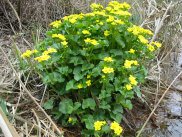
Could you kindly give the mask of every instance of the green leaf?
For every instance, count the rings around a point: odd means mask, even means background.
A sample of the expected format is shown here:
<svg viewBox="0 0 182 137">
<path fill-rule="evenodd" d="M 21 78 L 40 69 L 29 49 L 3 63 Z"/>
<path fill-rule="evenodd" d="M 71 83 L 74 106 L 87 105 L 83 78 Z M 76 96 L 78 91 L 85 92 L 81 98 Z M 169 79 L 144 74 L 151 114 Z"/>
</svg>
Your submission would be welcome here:
<svg viewBox="0 0 182 137">
<path fill-rule="evenodd" d="M 61 44 L 59 43 L 53 43 L 52 46 L 57 49 L 61 48 Z"/>
<path fill-rule="evenodd" d="M 78 110 L 81 106 L 81 103 L 79 102 L 75 102 L 74 105 L 74 111 Z"/>
<path fill-rule="evenodd" d="M 146 68 L 143 66 L 142 65 L 142 69 L 144 73 L 144 76 L 147 76 L 148 72 Z"/>
<path fill-rule="evenodd" d="M 115 113 L 110 113 L 111 118 L 115 120 L 113 121 L 117 121 L 115 122 L 120 123 L 122 119 L 122 114 L 121 113 L 113 114 Z"/>
<path fill-rule="evenodd" d="M 55 121 L 56 120 L 60 120 L 59 119 L 63 114 L 59 112 L 61 111 L 58 111 L 58 108 L 56 108 L 51 111 L 54 116 Z"/>
<path fill-rule="evenodd" d="M 58 82 L 61 83 L 65 81 L 63 80 L 65 80 L 59 72 L 54 72 L 50 73 L 45 73 L 42 78 L 44 83 L 47 83 L 54 84 Z"/>
<path fill-rule="evenodd" d="M 130 111 L 133 107 L 133 106 L 130 100 L 126 100 L 126 106 Z"/>
<path fill-rule="evenodd" d="M 3 114 L 8 114 L 8 113 L 7 109 L 8 111 L 5 100 L 0 98 L 0 107 L 1 107 L 3 112 L 5 113 Z"/>
<path fill-rule="evenodd" d="M 66 67 L 58 67 L 59 72 L 64 75 L 67 75 L 69 71 L 69 70 L 68 66 L 64 66 Z"/>
<path fill-rule="evenodd" d="M 118 44 L 123 48 L 125 47 L 125 44 L 120 34 L 121 33 L 115 33 L 114 36 L 115 39 Z"/>
<path fill-rule="evenodd" d="M 109 112 L 111 107 L 108 103 L 108 102 L 102 100 L 99 106 L 99 108 L 109 110 Z"/>
<path fill-rule="evenodd" d="M 71 57 L 70 60 L 69 64 L 70 63 L 72 63 L 76 66 L 80 64 L 84 64 L 84 62 L 81 57 Z"/>
<path fill-rule="evenodd" d="M 95 101 L 93 100 L 95 99 L 89 98 L 85 99 L 84 98 L 82 105 L 82 109 L 90 108 L 90 109 L 94 110 L 96 105 Z"/>
<path fill-rule="evenodd" d="M 105 84 L 105 91 L 106 89 L 108 94 L 109 93 L 113 91 L 114 91 L 114 86 L 111 84 L 109 83 L 108 82 L 106 86 Z"/>
<path fill-rule="evenodd" d="M 75 67 L 73 71 L 74 77 L 74 78 L 77 82 L 78 81 L 83 78 L 83 74 L 81 74 L 81 67 L 76 67 L 76 69 Z"/>
<path fill-rule="evenodd" d="M 86 50 L 79 50 L 80 54 L 83 56 L 89 56 L 89 55 Z"/>
<path fill-rule="evenodd" d="M 142 97 L 142 94 L 139 87 L 135 87 L 134 90 L 138 98 L 139 97 L 143 103 L 145 101 Z"/>
<path fill-rule="evenodd" d="M 109 90 L 101 90 L 101 93 L 99 95 L 99 99 L 103 99 L 111 96 L 111 91 Z"/>
<path fill-rule="evenodd" d="M 121 95 L 117 94 L 116 99 L 116 103 L 122 104 L 125 100 L 124 96 L 120 94 Z"/>
<path fill-rule="evenodd" d="M 66 85 L 66 89 L 67 91 L 73 89 L 74 89 L 74 85 L 75 81 L 73 80 L 69 81 Z"/>
<path fill-rule="evenodd" d="M 82 121 L 84 121 L 87 129 L 92 130 L 94 129 L 94 125 L 93 127 L 94 123 L 94 120 L 92 115 L 85 115 L 84 117 L 83 115 Z"/>
<path fill-rule="evenodd" d="M 59 104 L 59 111 L 63 113 L 64 114 L 71 114 L 73 112 L 74 108 L 73 107 L 73 103 L 71 99 L 63 99 Z"/>
<path fill-rule="evenodd" d="M 124 106 L 124 107 L 129 109 L 130 110 L 131 110 L 133 106 L 132 105 L 131 101 L 129 100 L 123 100 L 119 102 Z"/>
<path fill-rule="evenodd" d="M 115 90 L 118 91 L 122 91 L 122 81 L 117 78 L 115 78 L 114 82 Z"/>
<path fill-rule="evenodd" d="M 94 55 L 99 58 L 97 59 L 103 60 L 103 58 L 109 56 L 109 54 L 107 53 L 101 53 Z"/>
<path fill-rule="evenodd" d="M 64 82 L 65 79 L 63 78 L 61 74 L 57 72 L 54 72 L 52 73 L 53 77 L 53 81 L 56 82 L 60 82 L 60 83 Z"/>
<path fill-rule="evenodd" d="M 88 70 L 93 68 L 94 66 L 94 64 L 88 64 L 90 63 L 86 64 L 86 63 L 82 65 L 82 71 Z"/>
<path fill-rule="evenodd" d="M 123 107 L 119 104 L 115 104 L 117 105 L 114 105 L 113 111 L 112 111 L 114 114 L 123 113 Z"/>
<path fill-rule="evenodd" d="M 115 49 L 111 49 L 110 52 L 113 56 L 123 56 L 123 52 L 121 50 Z"/>
<path fill-rule="evenodd" d="M 106 125 L 102 127 L 102 131 L 105 133 L 109 133 L 111 131 L 109 126 L 107 125 Z"/>
<path fill-rule="evenodd" d="M 43 107 L 48 110 L 48 109 L 52 109 L 53 107 L 53 99 L 50 99 L 44 103 Z"/>
<path fill-rule="evenodd" d="M 98 67 L 94 67 L 96 68 L 92 69 L 92 76 L 96 77 L 96 76 L 100 75 L 101 71 L 102 70 Z"/>
<path fill-rule="evenodd" d="M 50 65 L 59 61 L 60 60 L 60 56 L 58 54 L 57 56 L 55 55 L 53 56 L 52 56 L 50 61 Z"/>
</svg>

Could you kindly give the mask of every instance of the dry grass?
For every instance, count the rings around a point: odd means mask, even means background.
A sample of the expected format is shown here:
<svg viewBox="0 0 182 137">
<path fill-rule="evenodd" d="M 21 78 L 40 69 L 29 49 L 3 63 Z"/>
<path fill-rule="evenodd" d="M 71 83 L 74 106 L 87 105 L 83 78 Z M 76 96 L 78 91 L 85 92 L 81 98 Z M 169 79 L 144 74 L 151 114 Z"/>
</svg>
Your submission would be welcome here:
<svg viewBox="0 0 182 137">
<path fill-rule="evenodd" d="M 8 57 L 13 67 L 17 71 L 13 71 L 5 56 L 4 56 L 0 50 L 0 97 L 6 104 L 9 118 L 12 124 L 14 125 L 21 136 L 36 136 L 40 137 L 55 136 L 55 129 L 52 125 L 51 122 L 41 110 L 39 106 L 41 104 L 50 96 L 46 86 L 41 83 L 39 79 L 30 68 L 27 68 L 26 73 L 18 69 L 18 60 L 17 51 L 23 51 L 28 48 L 31 48 L 43 38 L 50 22 L 72 13 L 83 12 L 89 12 L 89 5 L 91 1 L 81 0 L 25 0 L 24 1 L 20 0 L 0 0 L 0 34 L 2 35 L 0 38 L 0 44 Z M 182 48 L 182 43 L 181 39 L 182 27 L 181 12 L 182 1 L 171 2 L 173 3 L 162 1 L 157 3 L 155 0 L 147 0 L 143 1 L 137 0 L 127 0 L 132 6 L 132 13 L 134 14 L 132 21 L 154 31 L 155 34 L 152 40 L 159 40 L 163 43 L 163 47 L 154 60 L 149 63 L 149 73 L 146 84 L 142 86 L 144 103 L 151 112 L 155 105 L 156 106 L 162 93 L 161 94 L 161 89 L 167 89 L 168 86 L 178 74 L 174 66 L 174 70 L 177 74 L 171 73 L 171 65 L 174 65 L 180 48 Z M 65 134 L 70 137 L 73 136 L 79 136 L 79 133 L 70 131 L 63 129 L 58 123 L 57 127 L 61 130 L 65 131 Z M 135 129 L 138 127 L 133 126 L 130 120 L 125 119 L 124 121 L 129 128 Z M 109 0 L 104 0 L 101 2 L 105 5 Z M 32 99 L 28 94 L 28 91 L 34 97 Z M 28 90 L 26 93 L 23 84 Z M 99 2 L 99 0 L 91 0 L 95 2 Z M 174 54 L 172 58 L 170 53 Z M 14 77 L 18 74 L 18 78 Z M 0 105 L 2 105 L 2 101 L 0 101 Z M 36 101 L 38 104 L 32 103 Z"/>
</svg>

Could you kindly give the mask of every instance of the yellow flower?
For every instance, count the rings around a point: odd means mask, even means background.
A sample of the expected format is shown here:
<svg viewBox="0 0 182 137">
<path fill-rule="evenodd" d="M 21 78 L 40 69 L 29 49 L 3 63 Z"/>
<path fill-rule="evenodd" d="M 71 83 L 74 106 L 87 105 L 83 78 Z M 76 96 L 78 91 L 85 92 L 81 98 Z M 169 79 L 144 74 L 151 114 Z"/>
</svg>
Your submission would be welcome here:
<svg viewBox="0 0 182 137">
<path fill-rule="evenodd" d="M 131 68 L 131 65 L 134 63 L 132 61 L 126 60 L 125 59 L 124 67 L 127 68 Z"/>
<path fill-rule="evenodd" d="M 141 43 L 146 44 L 149 42 L 144 36 L 140 35 L 138 37 L 141 42 Z"/>
<path fill-rule="evenodd" d="M 124 65 L 125 68 L 131 68 L 133 64 L 136 65 L 138 65 L 138 61 L 134 60 L 125 60 Z"/>
<path fill-rule="evenodd" d="M 153 34 L 150 30 L 146 29 L 143 28 L 139 26 L 134 25 L 126 30 L 128 30 L 128 32 L 131 32 L 135 35 L 145 34 L 149 35 L 153 35 Z"/>
<path fill-rule="evenodd" d="M 99 43 L 94 39 L 91 40 L 93 41 L 89 42 L 94 45 L 98 45 Z"/>
<path fill-rule="evenodd" d="M 101 26 L 105 24 L 103 22 L 99 22 L 99 26 L 100 24 Z"/>
<path fill-rule="evenodd" d="M 110 35 L 110 33 L 107 29 L 105 32 L 104 30 L 104 36 L 106 36 L 106 37 Z"/>
<path fill-rule="evenodd" d="M 75 18 L 71 18 L 70 20 L 69 18 L 69 22 L 73 24 L 77 21 Z"/>
<path fill-rule="evenodd" d="M 64 41 L 60 43 L 64 46 L 65 46 L 69 43 L 66 41 Z"/>
<path fill-rule="evenodd" d="M 122 16 L 132 16 L 130 15 L 132 14 L 127 11 L 117 10 L 119 11 L 115 11 L 111 12 L 111 13 Z"/>
<path fill-rule="evenodd" d="M 132 89 L 132 85 L 130 84 L 126 84 L 125 87 L 127 90 L 131 90 Z"/>
<path fill-rule="evenodd" d="M 102 70 L 103 73 L 113 73 L 114 71 L 114 69 L 109 67 L 104 67 Z"/>
<path fill-rule="evenodd" d="M 58 51 L 54 48 L 48 48 L 48 52 L 51 53 L 56 52 Z"/>
<path fill-rule="evenodd" d="M 84 15 L 87 17 L 92 17 L 96 15 L 93 13 L 88 13 Z"/>
<path fill-rule="evenodd" d="M 63 19 L 65 21 L 67 21 L 69 18 L 69 16 L 64 16 Z"/>
<path fill-rule="evenodd" d="M 67 40 L 66 39 L 64 35 L 60 34 L 52 34 L 52 38 L 58 38 L 63 41 Z"/>
<path fill-rule="evenodd" d="M 105 11 L 94 11 L 93 13 L 96 15 L 106 16 Z"/>
<path fill-rule="evenodd" d="M 128 52 L 132 54 L 136 53 L 135 52 L 135 50 L 134 49 L 130 49 Z"/>
<path fill-rule="evenodd" d="M 50 22 L 50 26 L 54 26 L 52 27 L 57 28 L 61 25 L 61 20 L 57 20 L 55 21 L 51 23 Z"/>
<path fill-rule="evenodd" d="M 113 1 L 109 2 L 108 6 L 114 8 L 116 10 L 122 10 L 120 9 L 124 10 L 127 10 L 131 8 L 131 7 L 128 3 L 124 2 L 125 3 L 120 3 L 117 1 Z M 111 10 L 112 10 L 112 9 L 111 8 Z"/>
<path fill-rule="evenodd" d="M 135 85 L 135 86 L 139 83 L 135 80 L 137 79 L 133 76 L 131 75 L 129 76 L 129 80 L 131 84 L 131 85 Z"/>
<path fill-rule="evenodd" d="M 21 56 L 22 58 L 26 58 L 27 57 L 28 58 L 33 54 L 31 50 L 26 50 Z"/>
<path fill-rule="evenodd" d="M 43 55 L 42 55 L 38 57 L 37 57 L 33 59 L 39 62 L 45 61 L 49 59 L 50 58 L 52 57 L 46 54 L 45 54 Z"/>
<path fill-rule="evenodd" d="M 152 44 L 159 48 L 163 45 L 162 44 L 158 42 L 154 42 L 150 43 Z"/>
<path fill-rule="evenodd" d="M 48 48 L 47 50 L 43 52 L 43 55 L 47 55 L 51 53 L 57 52 L 58 51 L 54 48 Z"/>
<path fill-rule="evenodd" d="M 150 52 L 151 50 L 151 52 L 155 50 L 154 46 L 153 46 L 149 44 L 147 46 L 149 50 Z"/>
<path fill-rule="evenodd" d="M 115 20 L 113 16 L 109 15 L 109 18 L 105 21 L 108 22 L 113 22 Z"/>
<path fill-rule="evenodd" d="M 39 52 L 35 49 L 33 50 L 27 50 L 20 56 L 23 58 L 28 58 L 33 54 Z"/>
<path fill-rule="evenodd" d="M 93 46 L 100 44 L 96 41 L 98 40 L 88 38 L 84 40 L 86 43 L 91 43 L 89 44 L 95 45 Z"/>
<path fill-rule="evenodd" d="M 141 34 L 140 33 L 140 32 L 137 28 L 133 27 L 127 29 L 129 33 L 130 32 L 131 32 L 135 35 Z"/>
<path fill-rule="evenodd" d="M 120 25 L 125 23 L 123 22 L 125 21 L 119 20 L 115 20 L 115 23 L 120 24 Z"/>
<path fill-rule="evenodd" d="M 119 6 L 121 4 L 117 1 L 113 1 L 109 2 L 108 6 L 115 7 L 115 6 Z"/>
<path fill-rule="evenodd" d="M 106 62 L 113 62 L 113 59 L 110 57 L 105 57 L 104 60 Z"/>
<path fill-rule="evenodd" d="M 86 35 L 90 35 L 90 32 L 87 30 L 83 30 L 82 33 Z"/>
<path fill-rule="evenodd" d="M 44 55 L 48 55 L 49 53 L 47 50 L 42 53 Z"/>
<path fill-rule="evenodd" d="M 87 79 L 91 78 L 91 75 L 87 75 Z"/>
<path fill-rule="evenodd" d="M 97 121 L 95 122 L 94 123 L 94 127 L 95 131 L 100 131 L 103 125 L 104 126 L 106 123 L 106 121 Z"/>
<path fill-rule="evenodd" d="M 100 10 L 104 9 L 102 8 L 104 7 L 100 4 L 92 3 L 94 4 L 90 4 L 92 5 L 90 6 L 93 11 Z"/>
<path fill-rule="evenodd" d="M 69 116 L 68 123 L 72 123 L 73 119 L 70 117 Z"/>
<path fill-rule="evenodd" d="M 77 87 L 79 89 L 83 88 L 83 85 L 82 84 L 78 84 Z"/>
<path fill-rule="evenodd" d="M 122 4 L 123 8 L 130 9 L 132 7 L 127 3 L 125 2 Z"/>
<path fill-rule="evenodd" d="M 105 7 L 106 11 L 111 11 L 113 9 L 110 7 L 106 7 L 106 9 Z"/>
<path fill-rule="evenodd" d="M 88 38 L 84 40 L 87 44 L 88 43 L 92 40 L 89 38 Z"/>
<path fill-rule="evenodd" d="M 35 49 L 31 51 L 33 52 L 31 53 L 35 53 L 39 52 Z"/>
<path fill-rule="evenodd" d="M 63 17 L 64 22 L 65 21 L 68 21 L 73 24 L 78 20 L 76 19 L 82 19 L 84 15 L 85 14 L 80 13 L 82 14 L 72 14 L 68 16 Z"/>
<path fill-rule="evenodd" d="M 132 60 L 132 64 L 137 65 L 138 65 L 138 61 L 134 60 Z"/>
<path fill-rule="evenodd" d="M 123 131 L 123 129 L 118 123 L 114 121 L 114 122 L 111 123 L 110 127 L 113 131 L 114 129 L 114 133 L 119 136 Z"/>
<path fill-rule="evenodd" d="M 117 25 L 115 21 L 110 24 L 114 26 Z"/>
<path fill-rule="evenodd" d="M 87 86 L 91 86 L 91 80 L 87 80 L 86 82 Z"/>
</svg>

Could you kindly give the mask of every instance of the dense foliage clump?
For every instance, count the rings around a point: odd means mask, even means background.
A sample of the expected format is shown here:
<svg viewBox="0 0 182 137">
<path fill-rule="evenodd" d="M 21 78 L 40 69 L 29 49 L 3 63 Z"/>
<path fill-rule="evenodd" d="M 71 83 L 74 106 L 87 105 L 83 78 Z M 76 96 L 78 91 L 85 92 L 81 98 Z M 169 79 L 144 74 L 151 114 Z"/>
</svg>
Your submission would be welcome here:
<svg viewBox="0 0 182 137">
<path fill-rule="evenodd" d="M 140 97 L 140 92 L 138 84 L 143 82 L 146 75 L 145 65 L 148 60 L 154 57 L 154 51 L 162 45 L 157 42 L 148 42 L 152 35 L 151 31 L 132 24 L 129 19 L 132 14 L 127 11 L 130 9 L 130 5 L 126 3 L 120 3 L 116 1 L 111 1 L 106 8 L 99 4 L 92 4 L 91 6 L 92 12 L 85 14 L 74 14 L 69 16 L 65 16 L 64 18 L 51 23 L 52 28 L 47 32 L 47 36 L 40 44 L 36 46 L 34 50 L 27 50 L 22 56 L 27 64 L 34 67 L 36 71 L 40 76 L 45 84 L 49 86 L 57 96 L 54 96 L 47 101 L 44 106 L 47 109 L 51 109 L 53 114 L 63 126 L 68 127 L 76 126 L 82 128 L 82 134 L 90 136 L 100 136 L 108 134 L 112 134 L 112 136 L 118 136 L 122 133 L 123 129 L 119 124 L 122 120 L 123 108 L 132 109 L 132 105 L 131 100 L 135 94 Z"/>
</svg>

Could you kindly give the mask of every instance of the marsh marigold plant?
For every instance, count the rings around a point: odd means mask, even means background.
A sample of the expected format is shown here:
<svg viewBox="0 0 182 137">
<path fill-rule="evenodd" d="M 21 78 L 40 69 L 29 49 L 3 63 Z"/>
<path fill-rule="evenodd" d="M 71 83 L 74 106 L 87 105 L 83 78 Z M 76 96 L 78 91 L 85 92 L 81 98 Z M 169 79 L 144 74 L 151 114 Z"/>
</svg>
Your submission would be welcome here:
<svg viewBox="0 0 182 137">
<path fill-rule="evenodd" d="M 138 84 L 143 82 L 146 75 L 146 62 L 154 57 L 154 52 L 162 45 L 158 42 L 149 42 L 153 34 L 150 30 L 135 25 L 130 22 L 131 13 L 129 12 L 130 6 L 127 2 L 121 3 L 114 1 L 110 1 L 107 7 L 95 3 L 91 5 L 92 12 L 84 14 L 83 13 L 66 16 L 59 20 L 54 21 L 50 25 L 51 29 L 46 33 L 46 37 L 40 44 L 36 45 L 34 50 L 28 50 L 21 55 L 26 64 L 34 68 L 42 80 L 51 90 L 54 96 L 44 104 L 45 109 L 51 109 L 52 114 L 62 126 L 69 127 L 75 126 L 78 128 L 82 129 L 82 136 L 104 136 L 109 134 L 112 136 L 120 136 L 124 130 L 120 124 L 122 119 L 123 109 L 132 109 L 131 99 L 133 99 L 135 94 L 141 98 L 141 95 Z"/>
</svg>

